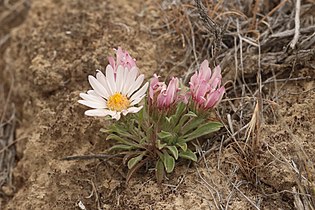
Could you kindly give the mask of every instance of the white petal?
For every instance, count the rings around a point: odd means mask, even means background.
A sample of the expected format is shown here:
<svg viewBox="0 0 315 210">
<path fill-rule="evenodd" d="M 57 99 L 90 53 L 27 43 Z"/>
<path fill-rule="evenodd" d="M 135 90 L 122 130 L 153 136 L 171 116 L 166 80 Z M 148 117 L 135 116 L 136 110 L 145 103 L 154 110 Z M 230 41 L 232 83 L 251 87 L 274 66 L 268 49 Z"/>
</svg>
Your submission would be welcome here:
<svg viewBox="0 0 315 210">
<path fill-rule="evenodd" d="M 128 94 L 127 92 L 127 97 L 130 97 L 131 94 L 138 90 L 141 85 L 142 84 L 144 79 L 144 75 L 142 74 L 140 75 L 139 75 L 135 82 L 133 84 L 131 88 L 130 87 Z"/>
<path fill-rule="evenodd" d="M 132 106 L 138 104 L 145 96 L 146 95 L 142 95 L 142 96 L 135 99 L 133 100 L 135 101 L 131 101 L 133 102 L 129 105 Z"/>
<path fill-rule="evenodd" d="M 126 67 L 124 70 L 123 78 L 122 82 L 123 81 L 121 92 L 123 95 L 126 95 L 125 91 L 124 91 L 128 85 L 127 83 L 126 85 L 127 82 L 130 70 Z"/>
<path fill-rule="evenodd" d="M 122 93 L 122 94 L 126 95 L 129 91 L 129 90 L 134 83 L 138 73 L 138 71 L 137 67 L 133 67 L 129 72 L 126 79 Z"/>
<path fill-rule="evenodd" d="M 94 77 L 90 75 L 89 74 L 88 79 L 90 84 L 94 90 L 96 94 L 97 93 L 100 97 L 101 96 L 105 98 L 107 97 L 107 93 L 106 95 L 107 92 L 103 85 Z"/>
<path fill-rule="evenodd" d="M 123 78 L 124 80 L 124 73 L 125 69 L 120 65 L 117 70 L 116 77 L 116 91 L 118 92 L 122 92 L 123 85 L 124 83 Z"/>
<path fill-rule="evenodd" d="M 112 118 L 117 120 L 118 121 L 121 117 L 121 112 L 116 112 L 116 114 L 111 116 L 113 117 Z"/>
<path fill-rule="evenodd" d="M 106 91 L 107 96 L 106 99 L 108 99 L 109 95 L 111 95 L 112 94 L 110 88 L 108 86 L 107 81 L 105 76 L 101 71 L 97 70 L 96 79 L 102 84 Z"/>
<path fill-rule="evenodd" d="M 106 101 L 101 97 L 97 95 L 88 94 L 82 93 L 79 94 L 82 99 L 89 101 L 101 102 L 102 104 L 102 102 L 106 103 Z"/>
<path fill-rule="evenodd" d="M 95 96 L 100 97 L 94 90 L 89 90 L 88 89 L 87 94 Z"/>
<path fill-rule="evenodd" d="M 97 71 L 96 78 L 103 86 L 106 82 L 106 79 L 104 74 L 99 70 L 95 70 Z"/>
<path fill-rule="evenodd" d="M 87 110 L 85 113 L 85 115 L 90 116 L 97 116 L 101 117 L 109 115 L 112 115 L 110 116 L 117 114 L 113 111 L 112 111 L 104 109 L 95 109 L 91 110 Z"/>
<path fill-rule="evenodd" d="M 97 108 L 95 109 L 100 108 L 105 108 L 107 107 L 105 101 L 104 103 L 93 101 L 82 100 L 78 100 L 79 103 L 89 107 L 92 108 Z"/>
<path fill-rule="evenodd" d="M 116 93 L 116 84 L 115 79 L 114 72 L 113 68 L 109 65 L 107 65 L 106 70 L 106 77 L 107 83 L 112 93 L 112 94 Z"/>
<path fill-rule="evenodd" d="M 127 115 L 129 113 L 136 113 L 140 111 L 143 107 L 144 106 L 139 106 L 141 107 L 131 107 L 126 110 L 124 110 L 126 111 L 122 113 L 125 115 Z"/>
<path fill-rule="evenodd" d="M 136 100 L 135 99 L 140 97 L 146 93 L 148 86 L 148 82 L 146 82 L 144 86 L 139 90 L 131 96 L 130 101 Z"/>
</svg>

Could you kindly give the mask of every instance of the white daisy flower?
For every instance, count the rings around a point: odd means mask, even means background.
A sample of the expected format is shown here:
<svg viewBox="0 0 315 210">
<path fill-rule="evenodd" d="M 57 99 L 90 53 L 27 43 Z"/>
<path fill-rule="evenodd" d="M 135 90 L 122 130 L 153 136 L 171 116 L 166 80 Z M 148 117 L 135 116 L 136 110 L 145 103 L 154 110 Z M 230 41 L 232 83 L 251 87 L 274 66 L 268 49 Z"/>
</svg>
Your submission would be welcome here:
<svg viewBox="0 0 315 210">
<path fill-rule="evenodd" d="M 106 68 L 105 76 L 101 71 L 97 70 L 96 78 L 90 75 L 88 77 L 89 82 L 93 89 L 88 91 L 85 93 L 80 93 L 80 97 L 84 100 L 79 100 L 78 102 L 89 107 L 94 109 L 85 111 L 85 115 L 90 116 L 105 116 L 110 115 L 113 119 L 120 120 L 121 114 L 126 115 L 129 113 L 136 113 L 141 110 L 144 106 L 135 107 L 145 96 L 148 86 L 148 82 L 144 84 L 140 89 L 140 87 L 144 79 L 144 75 L 142 74 L 138 76 L 138 71 L 137 67 L 134 67 L 129 70 L 121 66 L 118 67 L 115 75 L 114 70 L 110 64 Z"/>
</svg>

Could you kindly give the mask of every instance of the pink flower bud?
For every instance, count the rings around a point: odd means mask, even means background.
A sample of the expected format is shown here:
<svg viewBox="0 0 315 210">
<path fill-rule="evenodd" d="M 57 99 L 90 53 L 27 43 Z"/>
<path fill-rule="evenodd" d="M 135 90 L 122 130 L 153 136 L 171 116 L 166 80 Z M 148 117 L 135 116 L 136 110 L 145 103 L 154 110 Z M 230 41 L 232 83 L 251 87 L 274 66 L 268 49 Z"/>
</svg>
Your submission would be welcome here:
<svg viewBox="0 0 315 210">
<path fill-rule="evenodd" d="M 154 74 L 152 79 L 150 80 L 149 95 L 151 101 L 155 100 L 154 99 L 154 95 L 159 92 L 164 88 L 166 89 L 166 86 L 164 82 L 159 82 L 159 76 L 158 76 L 155 74 Z"/>
<path fill-rule="evenodd" d="M 202 62 L 202 63 L 199 70 L 191 77 L 190 82 L 190 93 L 192 97 L 192 99 L 196 104 L 202 108 L 209 109 L 215 107 L 221 100 L 225 91 L 225 90 L 224 86 L 220 87 L 222 78 L 220 66 L 215 67 L 212 74 L 210 67 L 209 69 L 208 64 L 209 64 L 207 60 L 206 60 Z"/>
<path fill-rule="evenodd" d="M 179 82 L 178 78 L 172 78 L 168 86 L 163 82 L 159 82 L 158 78 L 159 77 L 155 74 L 151 80 L 150 83 L 149 93 L 150 99 L 150 103 L 160 109 L 164 108 L 168 108 L 173 104 L 177 102 L 179 98 L 178 94 L 179 90 Z"/>
<path fill-rule="evenodd" d="M 114 51 L 116 51 L 116 62 L 115 59 L 112 57 L 108 57 L 109 64 L 111 65 L 114 70 L 114 72 L 116 72 L 119 65 L 123 66 L 123 67 L 128 69 L 129 71 L 132 67 L 136 67 L 136 63 L 135 59 L 132 58 L 127 51 L 123 51 L 121 47 L 118 47 L 118 49 Z"/>
</svg>

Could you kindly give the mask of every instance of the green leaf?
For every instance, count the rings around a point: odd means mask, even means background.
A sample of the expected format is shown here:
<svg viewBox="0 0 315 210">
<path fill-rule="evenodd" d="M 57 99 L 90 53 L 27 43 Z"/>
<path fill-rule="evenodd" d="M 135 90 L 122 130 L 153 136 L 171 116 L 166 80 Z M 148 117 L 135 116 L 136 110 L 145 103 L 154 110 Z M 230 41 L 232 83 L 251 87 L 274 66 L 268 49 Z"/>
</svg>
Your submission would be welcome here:
<svg viewBox="0 0 315 210">
<path fill-rule="evenodd" d="M 142 137 L 146 136 L 144 132 L 142 132 L 142 130 L 136 127 L 130 127 L 132 128 L 128 128 L 129 136 L 124 134 L 124 133 L 119 132 L 115 132 L 120 136 L 123 136 L 127 138 L 131 139 L 136 142 L 139 143 L 139 139 L 144 138 Z"/>
<path fill-rule="evenodd" d="M 136 148 L 136 147 L 128 145 L 122 144 L 118 144 L 113 146 L 109 149 L 109 151 L 118 150 L 131 150 L 135 148 Z"/>
<path fill-rule="evenodd" d="M 200 126 L 195 130 L 191 133 L 184 136 L 185 142 L 187 142 L 189 141 L 200 137 L 211 133 L 219 130 L 222 126 L 222 124 L 218 122 L 208 122 L 210 123 L 206 123 Z"/>
<path fill-rule="evenodd" d="M 164 177 L 164 167 L 163 162 L 159 159 L 156 164 L 156 174 L 157 182 L 160 183 L 161 183 Z"/>
<path fill-rule="evenodd" d="M 187 123 L 182 127 L 181 132 L 184 135 L 191 131 L 192 130 L 196 129 L 199 125 L 205 121 L 205 119 L 203 118 L 197 118 Z"/>
<path fill-rule="evenodd" d="M 164 147 L 168 144 L 164 143 L 162 145 L 161 140 L 157 140 L 156 142 L 157 144 L 157 148 L 160 150 L 164 148 Z"/>
<path fill-rule="evenodd" d="M 167 147 L 175 159 L 176 161 L 178 158 L 178 151 L 176 146 L 167 146 Z"/>
<path fill-rule="evenodd" d="M 161 132 L 157 133 L 157 136 L 162 139 L 172 138 L 173 137 L 172 133 L 164 131 L 163 129 Z"/>
<path fill-rule="evenodd" d="M 114 134 L 115 133 L 120 135 L 118 136 L 122 136 L 130 139 L 136 140 L 138 138 L 127 131 L 126 132 L 126 128 L 123 128 L 117 125 L 112 125 L 110 129 L 101 129 L 101 133 L 102 132 L 110 134 Z"/>
<path fill-rule="evenodd" d="M 149 139 L 152 135 L 153 131 L 153 123 L 151 126 L 146 128 L 141 128 L 144 129 L 145 133 L 146 133 L 146 137 Z"/>
<path fill-rule="evenodd" d="M 185 123 L 189 123 L 188 119 L 189 121 L 191 118 L 195 118 L 198 117 L 194 112 L 190 111 L 188 113 L 184 115 L 180 118 L 179 122 L 174 129 L 174 132 L 178 133 L 179 131 Z"/>
<path fill-rule="evenodd" d="M 179 157 L 183 157 L 182 158 L 191 160 L 195 162 L 197 161 L 197 156 L 189 149 L 185 150 L 187 151 L 182 151 L 179 153 Z"/>
<path fill-rule="evenodd" d="M 162 130 L 161 132 L 157 133 L 157 136 L 169 145 L 175 144 L 174 143 L 175 139 L 176 141 L 177 135 L 174 135 L 173 133 Z"/>
<path fill-rule="evenodd" d="M 183 116 L 191 117 L 195 118 L 198 117 L 197 114 L 191 111 L 188 112 L 188 113 Z"/>
<path fill-rule="evenodd" d="M 141 145 L 143 145 L 143 144 L 149 140 L 147 139 L 149 138 L 145 137 L 143 138 L 139 141 L 140 146 Z"/>
<path fill-rule="evenodd" d="M 110 133 L 112 131 L 109 129 L 102 128 L 101 127 L 100 132 L 106 133 Z"/>
<path fill-rule="evenodd" d="M 145 138 L 147 136 L 146 134 L 141 128 L 137 127 L 133 127 L 132 129 L 130 128 L 131 133 L 132 131 L 133 136 L 136 136 L 132 139 L 138 143 L 140 143 L 141 139 Z"/>
<path fill-rule="evenodd" d="M 147 118 L 147 109 L 146 111 L 147 106 L 145 102 L 145 105 L 137 114 L 139 121 L 139 123 L 142 123 L 144 120 L 145 119 Z"/>
<path fill-rule="evenodd" d="M 126 153 L 123 158 L 122 161 L 125 166 L 131 158 L 141 154 L 144 152 L 142 151 L 137 151 L 133 150 L 135 151 L 130 151 L 126 152 Z"/>
<path fill-rule="evenodd" d="M 145 103 L 143 108 L 138 112 L 138 121 L 136 121 L 138 125 L 137 128 L 136 133 L 137 131 L 137 135 L 139 135 L 143 137 L 147 136 L 148 138 L 151 134 L 149 133 L 152 132 L 152 127 L 154 126 L 148 126 L 148 122 L 147 124 L 149 117 L 147 111 L 147 103 Z"/>
<path fill-rule="evenodd" d="M 145 153 L 143 153 L 135 157 L 130 159 L 128 162 L 128 164 L 127 164 L 129 169 L 133 168 L 137 163 L 141 161 Z"/>
<path fill-rule="evenodd" d="M 186 104 L 182 102 L 180 102 L 177 106 L 176 112 L 175 115 L 180 117 L 180 115 L 181 117 L 186 107 Z"/>
<path fill-rule="evenodd" d="M 175 166 L 175 161 L 173 157 L 171 156 L 166 152 L 164 152 L 163 159 L 164 166 L 166 170 L 167 173 L 171 173 L 173 170 Z"/>
<path fill-rule="evenodd" d="M 165 120 L 169 123 L 171 123 L 171 118 L 169 117 L 165 117 Z"/>
<path fill-rule="evenodd" d="M 178 142 L 176 145 L 180 147 L 183 151 L 186 151 L 187 149 L 187 143 L 183 142 Z"/>
<path fill-rule="evenodd" d="M 186 107 L 186 104 L 182 102 L 180 102 L 177 106 L 177 107 L 176 111 L 174 115 L 172 115 L 171 120 L 171 125 L 173 128 L 176 124 L 177 125 L 178 122 L 181 117 L 182 117 Z"/>
</svg>

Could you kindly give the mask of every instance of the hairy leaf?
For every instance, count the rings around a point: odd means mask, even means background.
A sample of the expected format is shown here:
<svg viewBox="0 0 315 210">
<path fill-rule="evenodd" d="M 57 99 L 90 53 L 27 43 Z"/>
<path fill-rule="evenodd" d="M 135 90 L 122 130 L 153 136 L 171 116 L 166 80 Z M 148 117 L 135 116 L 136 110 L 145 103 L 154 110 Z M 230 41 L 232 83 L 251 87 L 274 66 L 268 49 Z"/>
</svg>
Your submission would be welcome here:
<svg viewBox="0 0 315 210">
<path fill-rule="evenodd" d="M 183 151 L 186 151 L 187 149 L 187 143 L 183 142 L 178 142 L 176 145 L 180 147 Z"/>
<path fill-rule="evenodd" d="M 106 140 L 115 140 L 126 145 L 133 146 L 139 148 L 143 148 L 143 146 L 138 144 L 133 141 L 129 139 L 126 139 L 122 138 L 119 136 L 115 134 L 111 134 L 107 136 Z"/>
<path fill-rule="evenodd" d="M 211 133 L 219 130 L 222 126 L 222 124 L 218 122 L 209 122 L 200 126 L 195 130 L 191 133 L 188 134 L 183 137 L 187 143 L 189 141 L 200 137 Z"/>
<path fill-rule="evenodd" d="M 195 162 L 197 161 L 197 156 L 189 149 L 185 150 L 187 151 L 182 151 L 179 153 L 179 157 L 180 157 L 191 160 Z"/>
<path fill-rule="evenodd" d="M 176 146 L 167 146 L 168 149 L 171 153 L 175 159 L 176 161 L 178 158 L 178 151 Z"/>
<path fill-rule="evenodd" d="M 191 131 L 195 129 L 206 120 L 203 118 L 195 118 L 197 119 L 192 119 L 194 120 L 190 121 L 184 125 L 181 129 L 181 133 L 184 135 Z"/>
<path fill-rule="evenodd" d="M 157 143 L 157 148 L 160 150 L 164 148 L 167 144 L 165 143 L 161 143 L 161 140 L 157 140 L 156 145 Z"/>
<path fill-rule="evenodd" d="M 167 173 L 171 173 L 173 170 L 175 166 L 175 162 L 174 158 L 167 153 L 168 152 L 164 152 L 163 156 L 163 160 L 164 166 L 166 170 Z"/>
<path fill-rule="evenodd" d="M 110 129 L 101 129 L 100 131 L 105 133 L 112 134 L 119 134 L 119 136 L 125 137 L 130 139 L 134 139 L 133 140 L 137 139 L 137 137 L 133 135 L 124 129 L 122 128 L 117 125 L 112 125 Z"/>
<path fill-rule="evenodd" d="M 142 160 L 144 155 L 146 154 L 144 153 L 141 154 L 135 157 L 130 159 L 128 162 L 128 164 L 127 164 L 129 169 L 133 168 L 136 164 Z"/>
<path fill-rule="evenodd" d="M 174 127 L 176 126 L 179 120 L 182 116 L 185 110 L 186 106 L 186 104 L 182 102 L 180 102 L 177 106 L 177 107 L 176 111 L 174 115 L 172 115 L 173 118 L 171 120 L 171 126 Z"/>
<path fill-rule="evenodd" d="M 161 132 L 157 133 L 157 136 L 162 139 L 172 138 L 173 136 L 173 134 L 169 132 L 162 130 Z"/>
<path fill-rule="evenodd" d="M 135 148 L 136 148 L 136 147 L 128 145 L 122 144 L 118 144 L 113 146 L 109 149 L 109 151 L 118 150 L 131 150 Z"/>
<path fill-rule="evenodd" d="M 187 121 L 191 119 L 191 118 L 195 118 L 198 117 L 194 112 L 190 111 L 189 112 L 181 117 L 178 123 L 174 129 L 174 132 L 178 133 L 184 124 L 188 122 Z"/>
</svg>

